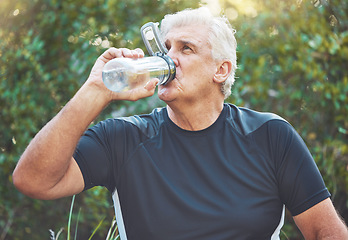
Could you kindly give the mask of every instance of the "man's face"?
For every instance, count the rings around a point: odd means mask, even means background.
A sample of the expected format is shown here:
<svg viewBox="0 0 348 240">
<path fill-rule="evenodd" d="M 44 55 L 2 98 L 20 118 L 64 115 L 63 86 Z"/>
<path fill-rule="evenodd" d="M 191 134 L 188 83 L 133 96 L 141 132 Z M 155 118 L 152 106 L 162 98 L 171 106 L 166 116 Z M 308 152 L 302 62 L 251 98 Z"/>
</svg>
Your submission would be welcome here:
<svg viewBox="0 0 348 240">
<path fill-rule="evenodd" d="M 167 33 L 164 39 L 166 46 L 169 50 L 168 54 L 173 60 L 176 66 L 176 78 L 168 84 L 159 86 L 159 90 L 158 92 L 159 98 L 169 104 L 174 101 L 181 103 L 187 103 L 191 104 L 202 99 L 204 99 L 207 94 L 211 94 L 213 85 L 214 83 L 213 78 L 217 68 L 217 63 L 213 60 L 211 47 L 208 41 L 208 31 L 206 26 L 198 25 L 189 25 L 191 26 L 178 27 L 174 28 Z"/>
</svg>

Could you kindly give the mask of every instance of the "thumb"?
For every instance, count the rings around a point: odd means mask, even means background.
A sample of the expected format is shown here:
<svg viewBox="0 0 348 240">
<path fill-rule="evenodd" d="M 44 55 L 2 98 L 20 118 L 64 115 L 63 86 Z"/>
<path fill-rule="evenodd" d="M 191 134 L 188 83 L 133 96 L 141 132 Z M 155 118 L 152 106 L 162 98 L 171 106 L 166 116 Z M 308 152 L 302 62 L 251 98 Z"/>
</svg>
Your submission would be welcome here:
<svg viewBox="0 0 348 240">
<path fill-rule="evenodd" d="M 153 93 L 155 89 L 158 83 L 159 83 L 159 79 L 155 78 L 151 79 L 146 83 L 146 85 L 144 87 L 145 90 L 150 92 L 153 91 Z"/>
<path fill-rule="evenodd" d="M 145 86 L 137 88 L 124 92 L 112 92 L 113 96 L 113 100 L 122 100 L 137 101 L 137 100 L 151 96 L 155 93 L 156 86 L 159 81 L 158 79 L 154 78 L 155 79 L 150 79 L 146 84 Z"/>
<path fill-rule="evenodd" d="M 159 81 L 159 79 L 155 78 L 151 79 L 150 79 L 143 88 L 135 89 L 138 90 L 137 95 L 140 98 L 138 99 L 148 97 L 153 95 L 155 92 L 156 87 Z"/>
<path fill-rule="evenodd" d="M 155 78 L 151 79 L 150 79 L 143 88 L 139 88 L 138 96 L 141 98 L 143 98 L 147 97 L 152 96 L 155 92 L 156 87 L 159 81 L 159 79 Z"/>
</svg>

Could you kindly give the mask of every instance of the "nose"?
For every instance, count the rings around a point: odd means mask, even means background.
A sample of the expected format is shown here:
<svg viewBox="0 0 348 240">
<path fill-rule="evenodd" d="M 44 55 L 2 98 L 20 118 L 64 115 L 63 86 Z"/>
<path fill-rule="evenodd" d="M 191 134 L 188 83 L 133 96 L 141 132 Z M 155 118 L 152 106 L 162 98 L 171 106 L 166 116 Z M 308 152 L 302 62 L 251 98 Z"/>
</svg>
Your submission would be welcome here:
<svg viewBox="0 0 348 240">
<path fill-rule="evenodd" d="M 179 63 L 177 57 L 175 57 L 174 50 L 173 52 L 172 47 L 168 52 L 167 54 L 173 61 L 176 67 L 178 67 Z"/>
</svg>

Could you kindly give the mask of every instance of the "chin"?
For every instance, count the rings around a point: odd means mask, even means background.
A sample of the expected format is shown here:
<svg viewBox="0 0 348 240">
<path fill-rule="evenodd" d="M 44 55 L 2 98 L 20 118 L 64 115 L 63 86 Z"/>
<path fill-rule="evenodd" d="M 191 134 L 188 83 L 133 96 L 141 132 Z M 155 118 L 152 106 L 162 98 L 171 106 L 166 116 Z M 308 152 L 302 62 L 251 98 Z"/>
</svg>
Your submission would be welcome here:
<svg viewBox="0 0 348 240">
<path fill-rule="evenodd" d="M 174 98 L 170 96 L 172 95 L 167 92 L 169 91 L 164 90 L 160 90 L 159 89 L 158 94 L 159 99 L 167 103 L 168 102 L 172 101 L 173 99 Z"/>
<path fill-rule="evenodd" d="M 180 83 L 179 85 L 176 79 L 174 79 L 174 80 L 165 85 L 160 85 L 158 88 L 158 97 L 163 101 L 167 103 L 168 102 L 170 102 L 176 99 L 177 95 L 181 92 Z"/>
<path fill-rule="evenodd" d="M 172 89 L 167 86 L 160 86 L 158 90 L 158 95 L 159 99 L 167 103 L 173 101 L 175 98 L 174 94 L 173 89 Z"/>
</svg>

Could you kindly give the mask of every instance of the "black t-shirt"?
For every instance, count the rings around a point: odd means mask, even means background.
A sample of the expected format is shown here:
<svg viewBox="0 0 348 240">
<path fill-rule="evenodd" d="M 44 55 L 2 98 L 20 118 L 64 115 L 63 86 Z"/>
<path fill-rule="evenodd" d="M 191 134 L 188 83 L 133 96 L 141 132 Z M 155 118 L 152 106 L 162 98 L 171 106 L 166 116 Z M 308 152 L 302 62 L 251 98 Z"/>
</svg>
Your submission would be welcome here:
<svg viewBox="0 0 348 240">
<path fill-rule="evenodd" d="M 304 142 L 289 123 L 278 116 L 270 113 L 261 113 L 229 104 L 224 104 L 223 110 L 216 122 L 206 129 L 199 131 L 186 131 L 175 125 L 169 118 L 166 108 L 156 109 L 150 114 L 116 119 L 110 119 L 99 123 L 87 131 L 80 141 L 74 156 L 82 172 L 85 182 L 85 189 L 98 185 L 106 187 L 113 195 L 117 220 L 121 239 L 184 240 L 198 239 L 202 240 L 237 239 L 279 239 L 279 232 L 283 222 L 284 204 L 294 216 L 299 214 L 330 196 L 314 161 Z"/>
</svg>

